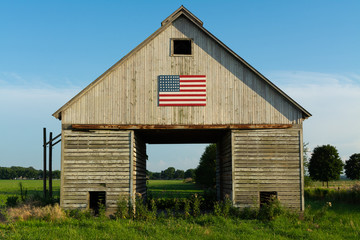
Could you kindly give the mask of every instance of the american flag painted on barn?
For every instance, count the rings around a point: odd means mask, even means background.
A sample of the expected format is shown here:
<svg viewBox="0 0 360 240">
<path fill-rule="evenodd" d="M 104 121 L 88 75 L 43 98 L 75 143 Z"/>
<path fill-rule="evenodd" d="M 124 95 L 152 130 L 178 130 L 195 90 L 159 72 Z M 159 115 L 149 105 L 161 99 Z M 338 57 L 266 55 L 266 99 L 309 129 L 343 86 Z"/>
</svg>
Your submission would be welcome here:
<svg viewBox="0 0 360 240">
<path fill-rule="evenodd" d="M 206 75 L 159 75 L 158 80 L 158 85 L 159 89 L 158 102 L 159 106 L 206 106 Z"/>
</svg>

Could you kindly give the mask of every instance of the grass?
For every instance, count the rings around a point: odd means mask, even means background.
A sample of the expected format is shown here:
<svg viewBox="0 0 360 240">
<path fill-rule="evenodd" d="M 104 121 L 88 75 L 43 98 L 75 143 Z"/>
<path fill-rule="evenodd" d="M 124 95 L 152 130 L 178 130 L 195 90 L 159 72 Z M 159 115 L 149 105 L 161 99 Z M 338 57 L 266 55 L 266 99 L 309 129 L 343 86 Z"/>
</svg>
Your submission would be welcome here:
<svg viewBox="0 0 360 240">
<path fill-rule="evenodd" d="M 335 181 L 329 181 L 329 188 L 334 189 L 347 189 L 351 188 L 354 184 L 360 184 L 360 180 L 337 180 Z M 326 181 L 325 183 L 318 181 L 312 181 L 308 187 L 306 188 L 326 188 Z"/>
<path fill-rule="evenodd" d="M 24 188 L 27 189 L 27 194 L 29 195 L 42 194 L 43 188 L 43 181 L 41 180 L 0 180 L 0 207 L 5 205 L 7 197 L 9 196 L 20 195 L 20 190 L 19 186 L 20 182 L 22 183 Z M 59 197 L 60 195 L 60 180 L 53 180 L 53 196 L 55 197 Z M 48 182 L 47 185 L 48 187 Z"/>
<path fill-rule="evenodd" d="M 184 183 L 183 180 L 149 180 L 147 185 L 148 189 L 148 193 L 154 198 L 187 198 L 195 194 L 201 194 L 204 192 L 201 188 L 196 185 L 192 183 Z"/>
<path fill-rule="evenodd" d="M 314 202 L 309 202 L 310 205 L 304 215 L 304 219 L 300 220 L 295 214 L 290 215 L 284 214 L 271 221 L 248 220 L 231 217 L 227 218 L 219 217 L 209 214 L 187 219 L 179 218 L 159 218 L 155 221 L 125 220 L 114 220 L 98 218 L 92 218 L 79 220 L 71 218 L 55 221 L 36 220 L 18 221 L 7 224 L 0 224 L 0 239 L 324 239 L 328 240 L 349 239 L 359 239 L 360 235 L 360 206 L 350 205 L 336 204 L 324 210 L 324 203 L 316 201 Z"/>
<path fill-rule="evenodd" d="M 76 219 L 69 217 L 57 220 L 52 218 L 38 219 L 32 219 L 25 221 L 15 221 L 7 223 L 0 223 L 0 239 L 256 239 L 324 239 L 329 240 L 336 239 L 360 239 L 360 204 L 346 204 L 342 202 L 331 202 L 331 208 L 325 199 L 316 200 L 311 198 L 306 198 L 306 210 L 303 216 L 299 218 L 298 214 L 290 213 L 283 214 L 270 221 L 262 221 L 254 219 L 247 219 L 236 217 L 224 217 L 211 214 L 203 214 L 198 217 L 181 218 L 161 216 L 154 220 L 143 220 L 121 219 L 117 220 L 89 217 Z M 173 193 L 180 192 L 179 196 L 202 192 L 195 185 L 182 183 L 182 181 L 150 181 L 148 187 L 156 195 L 174 197 Z M 18 181 L 0 182 L 0 195 L 7 191 L 6 195 L 18 194 L 19 190 Z M 35 180 L 29 180 L 22 183 L 30 191 L 42 191 L 42 183 Z"/>
</svg>

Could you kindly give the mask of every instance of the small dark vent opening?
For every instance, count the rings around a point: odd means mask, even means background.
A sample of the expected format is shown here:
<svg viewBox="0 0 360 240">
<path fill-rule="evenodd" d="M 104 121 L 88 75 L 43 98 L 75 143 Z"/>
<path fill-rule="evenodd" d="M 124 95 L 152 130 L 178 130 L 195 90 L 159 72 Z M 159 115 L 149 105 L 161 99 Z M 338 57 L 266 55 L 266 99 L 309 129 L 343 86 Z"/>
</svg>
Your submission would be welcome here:
<svg viewBox="0 0 360 240">
<path fill-rule="evenodd" d="M 192 53 L 191 40 L 173 40 L 173 54 L 180 55 L 191 55 Z"/>
<path fill-rule="evenodd" d="M 271 192 L 260 192 L 260 208 L 264 206 L 262 205 L 269 204 L 272 200 L 277 199 L 277 192 L 273 191 Z"/>
<path fill-rule="evenodd" d="M 92 191 L 94 192 L 89 192 L 90 196 L 90 202 L 89 207 L 94 211 L 95 215 L 97 215 L 99 214 L 100 206 L 105 206 L 106 200 L 106 192 L 104 191 Z"/>
</svg>

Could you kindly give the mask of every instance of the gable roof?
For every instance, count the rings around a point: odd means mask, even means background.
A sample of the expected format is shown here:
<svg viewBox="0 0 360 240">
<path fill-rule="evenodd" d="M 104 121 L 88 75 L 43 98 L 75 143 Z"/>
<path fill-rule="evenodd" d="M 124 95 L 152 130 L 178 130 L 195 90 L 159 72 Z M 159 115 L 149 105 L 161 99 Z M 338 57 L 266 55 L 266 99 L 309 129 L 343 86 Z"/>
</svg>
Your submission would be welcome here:
<svg viewBox="0 0 360 240">
<path fill-rule="evenodd" d="M 162 32 L 180 16 L 184 16 L 188 19 L 193 23 L 211 38 L 232 55 L 239 61 L 247 67 L 262 79 L 302 112 L 302 115 L 305 119 L 311 116 L 311 114 L 279 88 L 268 79 L 259 72 L 242 58 L 234 52 L 217 38 L 207 30 L 203 26 L 203 22 L 194 15 L 187 9 L 183 6 L 181 6 L 168 17 L 163 21 L 161 23 L 161 27 L 157 30 L 141 43 L 121 59 L 81 91 L 54 113 L 53 116 L 61 120 L 61 112 L 68 108 L 73 103 L 93 87 L 100 81 L 109 74 L 119 65 L 125 61 L 131 56 Z"/>
</svg>

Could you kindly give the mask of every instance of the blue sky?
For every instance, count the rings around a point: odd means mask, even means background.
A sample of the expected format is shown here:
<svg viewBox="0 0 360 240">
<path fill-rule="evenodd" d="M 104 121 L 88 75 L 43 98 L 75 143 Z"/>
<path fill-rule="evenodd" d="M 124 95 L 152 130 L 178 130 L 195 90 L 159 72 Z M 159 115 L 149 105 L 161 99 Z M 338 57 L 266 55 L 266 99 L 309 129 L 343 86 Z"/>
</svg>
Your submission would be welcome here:
<svg viewBox="0 0 360 240">
<path fill-rule="evenodd" d="M 212 1 L 202 1 L 1 1 L 0 6 L 0 166 L 32 166 L 40 169 L 42 165 L 42 128 L 46 127 L 55 134 L 60 133 L 60 122 L 50 115 L 160 27 L 160 23 L 182 4 L 204 22 L 203 26 L 310 112 L 314 115 L 304 123 L 304 141 L 309 143 L 311 149 L 319 145 L 330 144 L 336 146 L 344 162 L 352 153 L 360 153 L 360 29 L 360 1 L 348 1 Z M 171 166 L 184 170 L 196 167 L 205 145 L 148 145 L 149 160 L 148 165 L 149 170 L 158 171 Z M 60 169 L 59 145 L 54 152 L 55 157 L 54 168 Z"/>
</svg>

